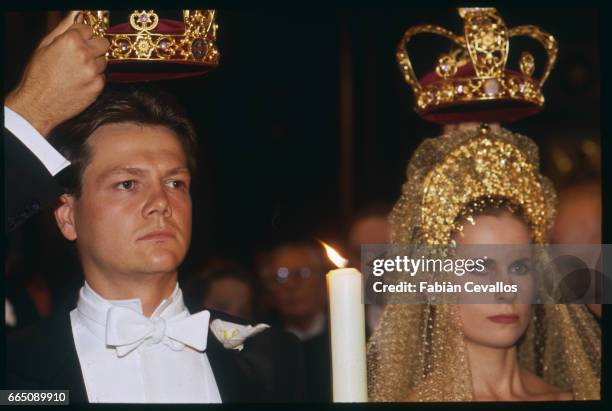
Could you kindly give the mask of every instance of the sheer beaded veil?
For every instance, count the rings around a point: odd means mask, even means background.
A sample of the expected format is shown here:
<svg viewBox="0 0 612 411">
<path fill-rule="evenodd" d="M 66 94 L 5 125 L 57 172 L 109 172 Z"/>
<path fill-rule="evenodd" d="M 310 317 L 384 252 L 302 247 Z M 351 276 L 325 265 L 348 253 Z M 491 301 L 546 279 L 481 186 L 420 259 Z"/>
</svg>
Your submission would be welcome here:
<svg viewBox="0 0 612 411">
<path fill-rule="evenodd" d="M 435 138 L 425 140 L 415 152 L 408 165 L 406 182 L 403 186 L 401 196 L 390 215 L 392 243 L 403 245 L 451 244 L 461 217 L 477 212 L 479 207 L 502 203 L 519 210 L 536 244 L 544 244 L 554 217 L 556 196 L 550 180 L 540 174 L 537 145 L 527 137 L 502 129 L 494 131 L 486 127 L 472 130 L 460 130 Z M 377 327 L 367 344 L 369 401 L 382 402 L 405 402 L 409 393 L 412 400 L 442 402 L 474 400 L 474 391 L 461 323 L 456 304 L 388 304 Z M 583 304 L 539 304 L 533 306 L 527 331 L 517 344 L 520 364 L 550 384 L 571 391 L 576 400 L 600 399 L 601 329 Z"/>
</svg>

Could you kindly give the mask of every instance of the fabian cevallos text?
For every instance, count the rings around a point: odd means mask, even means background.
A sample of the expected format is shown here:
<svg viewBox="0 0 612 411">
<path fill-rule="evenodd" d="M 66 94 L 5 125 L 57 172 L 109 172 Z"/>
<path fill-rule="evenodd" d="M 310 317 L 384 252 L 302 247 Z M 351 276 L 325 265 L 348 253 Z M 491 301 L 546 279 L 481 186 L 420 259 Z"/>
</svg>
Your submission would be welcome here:
<svg viewBox="0 0 612 411">
<path fill-rule="evenodd" d="M 380 281 L 373 283 L 373 290 L 378 293 L 384 293 L 388 292 L 395 293 L 414 293 L 418 292 L 425 293 L 459 293 L 463 292 L 470 293 L 505 293 L 510 292 L 514 293 L 518 292 L 518 286 L 515 284 L 508 284 L 498 281 L 493 284 L 479 284 L 471 281 L 467 281 L 462 284 L 458 284 L 447 281 L 440 282 L 436 281 L 432 282 L 422 281 L 415 283 L 403 281 L 396 284 L 384 284 Z"/>
</svg>

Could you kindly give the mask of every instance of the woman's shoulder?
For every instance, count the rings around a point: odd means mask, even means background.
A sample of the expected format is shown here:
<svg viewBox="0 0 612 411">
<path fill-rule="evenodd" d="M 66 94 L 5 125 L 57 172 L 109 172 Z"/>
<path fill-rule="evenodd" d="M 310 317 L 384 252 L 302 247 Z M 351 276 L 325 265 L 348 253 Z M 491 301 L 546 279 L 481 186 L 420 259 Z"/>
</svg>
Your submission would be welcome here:
<svg viewBox="0 0 612 411">
<path fill-rule="evenodd" d="M 558 401 L 573 400 L 573 394 L 571 390 L 567 390 L 560 388 L 548 383 L 540 377 L 533 373 L 525 369 L 521 369 L 521 371 L 525 385 L 529 388 L 530 393 L 535 401 Z"/>
</svg>

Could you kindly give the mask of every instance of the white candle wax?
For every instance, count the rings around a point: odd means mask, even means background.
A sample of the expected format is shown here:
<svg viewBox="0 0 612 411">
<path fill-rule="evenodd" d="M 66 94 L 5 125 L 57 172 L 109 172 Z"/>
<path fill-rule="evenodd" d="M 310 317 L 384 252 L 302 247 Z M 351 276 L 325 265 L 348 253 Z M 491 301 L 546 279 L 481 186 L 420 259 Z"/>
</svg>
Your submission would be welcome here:
<svg viewBox="0 0 612 411">
<path fill-rule="evenodd" d="M 367 402 L 367 375 L 365 345 L 365 323 L 364 306 L 362 302 L 362 274 L 354 268 L 341 268 L 327 272 L 327 282 L 329 302 L 333 391 L 333 402 Z"/>
</svg>

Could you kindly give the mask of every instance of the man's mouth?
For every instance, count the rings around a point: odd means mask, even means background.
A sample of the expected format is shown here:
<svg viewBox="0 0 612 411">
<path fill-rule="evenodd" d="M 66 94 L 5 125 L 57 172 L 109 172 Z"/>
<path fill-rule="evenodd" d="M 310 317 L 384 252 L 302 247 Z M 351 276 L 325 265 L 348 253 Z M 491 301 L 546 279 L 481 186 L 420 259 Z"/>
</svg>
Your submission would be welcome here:
<svg viewBox="0 0 612 411">
<path fill-rule="evenodd" d="M 140 240 L 151 241 L 162 241 L 175 238 L 175 234 L 170 230 L 164 229 L 158 229 L 160 230 L 155 230 L 148 233 L 143 236 L 138 238 L 139 242 Z"/>
</svg>

